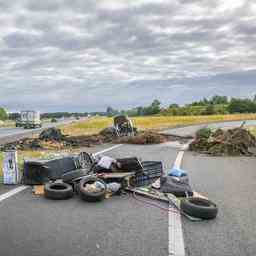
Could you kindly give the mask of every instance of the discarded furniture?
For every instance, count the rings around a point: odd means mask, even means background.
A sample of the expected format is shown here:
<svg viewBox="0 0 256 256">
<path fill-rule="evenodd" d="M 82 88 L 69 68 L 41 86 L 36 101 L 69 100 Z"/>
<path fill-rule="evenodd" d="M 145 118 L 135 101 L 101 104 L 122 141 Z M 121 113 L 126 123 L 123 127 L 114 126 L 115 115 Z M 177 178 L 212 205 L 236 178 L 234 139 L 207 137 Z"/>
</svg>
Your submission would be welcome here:
<svg viewBox="0 0 256 256">
<path fill-rule="evenodd" d="M 135 130 L 132 123 L 131 119 L 127 118 L 129 117 L 125 115 L 121 115 L 114 117 L 114 127 L 118 136 L 133 136 L 135 131 Z"/>
</svg>

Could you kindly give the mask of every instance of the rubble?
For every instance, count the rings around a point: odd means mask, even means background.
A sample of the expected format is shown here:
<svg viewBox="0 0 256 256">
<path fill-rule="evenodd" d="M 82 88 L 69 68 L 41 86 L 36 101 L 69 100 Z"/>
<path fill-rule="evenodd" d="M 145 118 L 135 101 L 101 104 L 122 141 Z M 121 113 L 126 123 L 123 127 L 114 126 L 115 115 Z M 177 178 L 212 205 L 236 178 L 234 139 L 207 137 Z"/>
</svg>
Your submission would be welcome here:
<svg viewBox="0 0 256 256">
<path fill-rule="evenodd" d="M 219 129 L 214 132 L 212 130 L 208 137 L 204 136 L 200 136 L 200 134 L 206 134 L 204 133 L 197 133 L 196 139 L 190 144 L 189 149 L 196 152 L 205 153 L 215 156 L 239 156 L 243 155 L 246 156 L 250 156 L 255 155 L 251 149 L 256 148 L 256 139 L 249 131 L 245 129 L 240 127 L 241 128 L 237 128 L 225 130 Z"/>
<path fill-rule="evenodd" d="M 99 134 L 89 135 L 69 136 L 62 134 L 61 130 L 56 128 L 49 128 L 44 130 L 39 134 L 38 138 L 27 138 L 23 139 L 10 143 L 4 145 L 1 149 L 3 150 L 8 149 L 29 150 L 33 149 L 34 150 L 44 150 L 64 149 L 72 147 L 74 148 L 79 147 L 90 147 L 95 145 L 99 145 L 105 143 L 116 143 L 139 144 L 157 144 L 166 142 L 171 141 L 179 141 L 182 143 L 187 142 L 190 138 L 171 135 L 159 133 L 156 131 L 142 131 L 138 132 L 133 136 L 123 136 L 119 137 L 115 131 L 115 129 L 109 128 L 103 129 Z"/>
<path fill-rule="evenodd" d="M 65 135 L 63 135 L 60 129 L 56 128 L 49 128 L 44 130 L 40 133 L 39 138 L 40 140 L 51 141 L 61 141 L 65 139 Z"/>
<path fill-rule="evenodd" d="M 158 144 L 163 143 L 169 141 L 168 136 L 154 132 L 150 131 L 146 131 L 144 132 L 140 132 L 136 135 L 135 136 L 123 137 L 119 139 L 120 144 L 121 143 L 136 144 Z"/>
</svg>

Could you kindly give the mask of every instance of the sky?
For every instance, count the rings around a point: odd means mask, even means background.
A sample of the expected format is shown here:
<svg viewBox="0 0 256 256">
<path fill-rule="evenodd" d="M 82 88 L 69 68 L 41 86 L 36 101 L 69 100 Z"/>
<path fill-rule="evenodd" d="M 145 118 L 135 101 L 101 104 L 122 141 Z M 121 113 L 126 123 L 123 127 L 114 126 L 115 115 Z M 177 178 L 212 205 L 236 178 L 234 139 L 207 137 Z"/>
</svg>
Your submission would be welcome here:
<svg viewBox="0 0 256 256">
<path fill-rule="evenodd" d="M 12 1 L 0 0 L 0 106 L 4 106 L 10 111 L 25 109 L 37 109 L 43 112 L 64 111 L 103 111 L 109 106 L 120 109 L 125 109 L 149 104 L 155 99 L 159 99 L 165 106 L 173 103 L 184 104 L 217 94 L 226 95 L 230 97 L 252 97 L 256 92 L 256 2 L 252 0 L 114 0 L 18 0 Z"/>
</svg>

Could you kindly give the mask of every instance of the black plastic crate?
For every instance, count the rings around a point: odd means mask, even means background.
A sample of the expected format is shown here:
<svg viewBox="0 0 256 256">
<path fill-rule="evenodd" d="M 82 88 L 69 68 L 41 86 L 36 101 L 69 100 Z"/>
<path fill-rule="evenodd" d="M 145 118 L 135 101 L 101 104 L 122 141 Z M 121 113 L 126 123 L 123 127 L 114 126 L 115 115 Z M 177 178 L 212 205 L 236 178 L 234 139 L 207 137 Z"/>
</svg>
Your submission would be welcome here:
<svg viewBox="0 0 256 256">
<path fill-rule="evenodd" d="M 143 168 L 143 172 L 135 175 L 135 186 L 144 186 L 148 185 L 152 183 L 157 179 L 163 175 L 163 167 L 162 162 L 158 161 L 145 161 L 141 163 Z"/>
</svg>

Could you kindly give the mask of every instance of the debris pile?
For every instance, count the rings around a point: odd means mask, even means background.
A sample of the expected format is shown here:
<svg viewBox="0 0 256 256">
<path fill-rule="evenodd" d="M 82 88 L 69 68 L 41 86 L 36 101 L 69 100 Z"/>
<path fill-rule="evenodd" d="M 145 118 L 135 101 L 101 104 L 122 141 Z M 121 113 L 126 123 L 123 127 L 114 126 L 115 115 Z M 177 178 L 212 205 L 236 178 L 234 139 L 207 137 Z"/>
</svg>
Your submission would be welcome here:
<svg viewBox="0 0 256 256">
<path fill-rule="evenodd" d="M 172 204 L 173 211 L 181 211 L 189 220 L 196 221 L 207 219 L 207 220 L 216 218 L 218 211 L 216 204 L 194 192 L 189 183 L 189 178 L 187 172 L 178 168 L 172 169 L 166 174 L 161 161 L 141 161 L 136 157 L 122 158 L 116 159 L 103 155 L 95 157 L 86 152 L 82 152 L 78 155 L 68 156 L 60 158 L 46 160 L 25 160 L 24 165 L 23 180 L 25 185 L 35 185 L 34 190 L 37 195 L 40 194 L 51 200 L 64 200 L 76 196 L 86 202 L 100 202 L 113 196 L 117 196 L 130 192 L 136 200 L 150 204 L 165 211 L 169 211 L 169 207 L 160 206 L 149 201 L 145 200 L 146 197 L 155 200 Z M 80 169 L 84 164 L 86 160 L 87 169 Z M 83 163 L 79 162 L 83 159 Z"/>
<path fill-rule="evenodd" d="M 195 140 L 190 144 L 189 149 L 196 152 L 205 153 L 215 156 L 239 156 L 243 155 L 246 156 L 250 156 L 255 155 L 252 148 L 256 148 L 256 139 L 249 131 L 245 129 L 240 127 L 241 128 L 237 128 L 225 130 L 219 129 L 215 131 L 208 132 L 208 128 L 204 128 L 197 132 Z"/>
<path fill-rule="evenodd" d="M 138 132 L 137 135 L 133 136 L 125 137 L 120 138 L 119 141 L 120 143 L 137 144 L 158 144 L 166 142 L 171 140 L 170 139 L 169 136 L 150 131 L 146 131 L 142 132 Z"/>
<path fill-rule="evenodd" d="M 44 130 L 40 133 L 39 138 L 40 140 L 51 141 L 61 141 L 65 139 L 65 135 L 63 135 L 60 129 L 56 128 L 49 128 Z"/>
<path fill-rule="evenodd" d="M 171 141 L 179 141 L 182 143 L 187 142 L 190 137 L 182 137 L 171 135 L 159 133 L 155 131 L 142 131 L 138 132 L 133 136 L 118 136 L 114 128 L 108 127 L 110 128 L 103 129 L 99 134 L 89 135 L 69 136 L 62 134 L 61 130 L 56 128 L 49 128 L 44 130 L 39 134 L 38 138 L 27 138 L 21 139 L 11 143 L 6 144 L 0 148 L 3 150 L 8 149 L 29 150 L 34 149 L 32 150 L 41 149 L 39 150 L 48 149 L 46 150 L 63 149 L 73 147 L 90 147 L 95 145 L 99 145 L 105 143 L 116 143 L 139 144 L 157 144 L 166 142 Z"/>
</svg>

